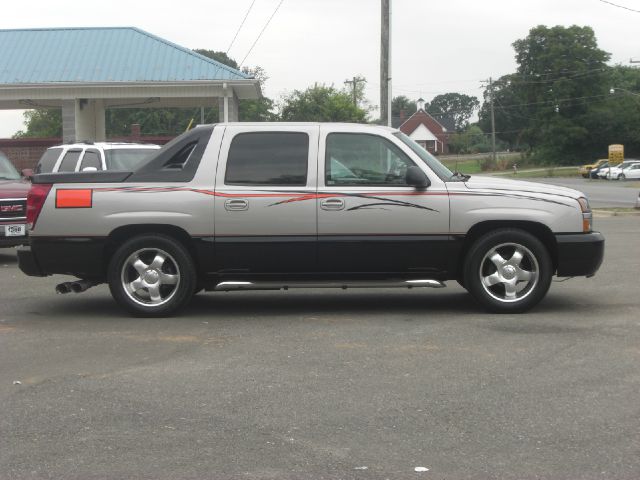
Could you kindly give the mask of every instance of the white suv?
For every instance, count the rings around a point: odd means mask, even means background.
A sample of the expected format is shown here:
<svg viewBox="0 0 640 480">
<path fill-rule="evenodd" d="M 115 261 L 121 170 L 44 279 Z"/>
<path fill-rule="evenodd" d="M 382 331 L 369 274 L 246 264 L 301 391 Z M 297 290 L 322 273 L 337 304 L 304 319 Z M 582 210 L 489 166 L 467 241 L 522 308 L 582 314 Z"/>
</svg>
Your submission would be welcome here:
<svg viewBox="0 0 640 480">
<path fill-rule="evenodd" d="M 142 165 L 159 146 L 154 144 L 100 142 L 98 143 L 78 143 L 62 145 L 48 148 L 40 159 L 34 173 L 80 172 L 85 171 L 118 170 L 131 171 Z"/>
</svg>

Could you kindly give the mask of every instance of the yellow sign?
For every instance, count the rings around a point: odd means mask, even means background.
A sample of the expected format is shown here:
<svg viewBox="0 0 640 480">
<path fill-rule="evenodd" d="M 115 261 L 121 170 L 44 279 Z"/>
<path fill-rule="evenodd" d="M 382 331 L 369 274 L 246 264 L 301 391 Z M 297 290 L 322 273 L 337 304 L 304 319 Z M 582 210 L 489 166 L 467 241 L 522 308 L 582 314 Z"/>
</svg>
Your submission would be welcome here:
<svg viewBox="0 0 640 480">
<path fill-rule="evenodd" d="M 608 146 L 608 153 L 609 165 L 617 165 L 623 162 L 624 158 L 624 146 L 621 144 L 613 144 Z"/>
</svg>

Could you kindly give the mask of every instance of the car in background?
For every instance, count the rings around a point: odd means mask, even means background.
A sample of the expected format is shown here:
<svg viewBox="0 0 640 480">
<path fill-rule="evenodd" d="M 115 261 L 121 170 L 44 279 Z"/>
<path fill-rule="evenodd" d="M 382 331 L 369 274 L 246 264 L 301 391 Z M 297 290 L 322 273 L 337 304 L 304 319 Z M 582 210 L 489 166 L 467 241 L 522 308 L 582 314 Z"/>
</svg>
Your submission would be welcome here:
<svg viewBox="0 0 640 480">
<path fill-rule="evenodd" d="M 620 180 L 622 176 L 622 172 L 627 168 L 635 164 L 640 163 L 640 160 L 636 159 L 630 159 L 622 162 L 621 164 L 611 167 L 608 177 L 610 179 Z"/>
<path fill-rule="evenodd" d="M 620 180 L 635 179 L 640 179 L 640 162 L 631 165 L 624 169 L 621 173 L 619 177 Z"/>
<path fill-rule="evenodd" d="M 135 170 L 144 164 L 160 146 L 153 144 L 123 143 L 109 142 L 97 142 L 95 143 L 77 143 L 61 145 L 48 148 L 40 159 L 35 170 L 35 174 L 44 173 L 96 171 L 108 170 L 129 171 Z"/>
<path fill-rule="evenodd" d="M 592 169 L 591 170 L 589 174 L 589 178 L 593 179 L 597 179 L 599 178 L 598 174 L 602 169 L 607 168 L 608 170 L 608 161 L 604 161 L 606 162 L 600 164 Z"/>
<path fill-rule="evenodd" d="M 592 169 L 597 168 L 604 163 L 607 162 L 607 159 L 600 159 L 595 162 L 596 163 L 584 165 L 580 167 L 579 172 L 582 176 L 584 178 L 589 178 L 590 173 Z"/>
<path fill-rule="evenodd" d="M 16 246 L 28 243 L 26 224 L 27 223 L 26 212 L 27 195 L 30 188 L 30 183 L 15 168 L 6 156 L 0 151 L 0 248 Z"/>
</svg>

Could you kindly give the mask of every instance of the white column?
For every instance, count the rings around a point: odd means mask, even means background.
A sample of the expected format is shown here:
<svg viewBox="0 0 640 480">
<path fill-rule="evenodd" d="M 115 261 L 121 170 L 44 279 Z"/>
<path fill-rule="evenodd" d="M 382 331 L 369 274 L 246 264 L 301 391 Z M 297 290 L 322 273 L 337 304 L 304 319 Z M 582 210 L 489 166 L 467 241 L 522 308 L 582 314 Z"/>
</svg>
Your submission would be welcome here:
<svg viewBox="0 0 640 480">
<path fill-rule="evenodd" d="M 74 111 L 75 117 L 75 141 L 104 141 L 106 138 L 105 113 L 104 100 L 82 99 L 76 99 Z"/>
</svg>

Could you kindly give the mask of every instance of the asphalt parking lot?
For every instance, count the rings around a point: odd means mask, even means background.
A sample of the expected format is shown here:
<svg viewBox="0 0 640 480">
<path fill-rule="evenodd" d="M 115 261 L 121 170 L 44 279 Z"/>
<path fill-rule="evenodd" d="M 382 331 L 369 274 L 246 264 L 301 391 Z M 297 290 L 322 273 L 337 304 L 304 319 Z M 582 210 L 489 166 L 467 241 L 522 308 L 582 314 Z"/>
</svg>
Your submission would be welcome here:
<svg viewBox="0 0 640 480">
<path fill-rule="evenodd" d="M 76 296 L 55 296 L 54 285 L 65 278 L 34 279 L 20 274 L 13 252 L 0 249 L 0 479 L 119 479 L 123 478 L 168 479 L 406 479 L 639 479 L 640 468 L 640 216 L 596 218 L 596 228 L 606 234 L 606 261 L 596 277 L 554 283 L 545 301 L 529 314 L 497 316 L 483 313 L 456 283 L 443 290 L 302 291 L 197 295 L 193 305 L 176 319 L 131 319 L 118 310 L 104 285 Z"/>
</svg>

